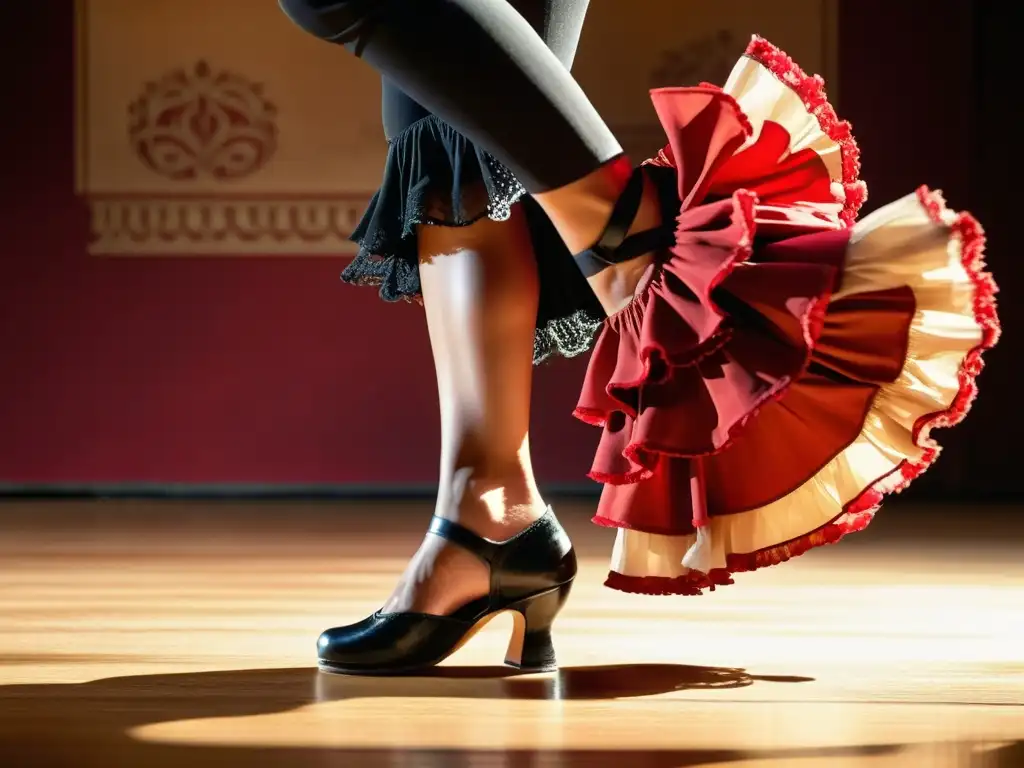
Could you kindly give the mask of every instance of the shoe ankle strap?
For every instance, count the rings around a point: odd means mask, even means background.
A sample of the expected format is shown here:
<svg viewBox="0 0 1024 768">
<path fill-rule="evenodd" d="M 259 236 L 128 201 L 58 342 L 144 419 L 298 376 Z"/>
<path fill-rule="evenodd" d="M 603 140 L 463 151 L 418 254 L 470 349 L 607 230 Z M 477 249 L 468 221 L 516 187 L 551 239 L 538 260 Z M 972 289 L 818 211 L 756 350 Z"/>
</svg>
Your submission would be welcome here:
<svg viewBox="0 0 1024 768">
<path fill-rule="evenodd" d="M 458 545 L 478 557 L 489 565 L 493 564 L 501 546 L 501 543 L 490 541 L 469 530 L 458 523 L 434 515 L 428 528 L 428 533 L 436 535 Z"/>
<path fill-rule="evenodd" d="M 621 246 L 639 210 L 642 199 L 645 177 L 642 167 L 638 167 L 633 172 L 625 187 L 616 202 L 605 227 L 595 244 L 591 249 L 600 254 L 604 252 L 613 252 Z"/>
<path fill-rule="evenodd" d="M 445 539 L 459 546 L 478 557 L 491 567 L 501 558 L 508 555 L 510 546 L 517 540 L 533 529 L 543 520 L 548 519 L 549 515 L 553 515 L 553 510 L 549 506 L 544 515 L 525 529 L 507 540 L 498 542 L 483 538 L 456 522 L 437 516 L 432 517 L 428 530 L 428 534 L 433 534 Z"/>
<path fill-rule="evenodd" d="M 640 165 L 633 173 L 615 204 L 608 221 L 597 242 L 590 248 L 573 256 L 584 277 L 590 277 L 613 265 L 631 260 L 651 251 L 670 246 L 674 241 L 674 228 L 670 223 L 631 235 L 627 235 L 638 213 L 643 196 L 645 176 L 644 168 Z"/>
</svg>

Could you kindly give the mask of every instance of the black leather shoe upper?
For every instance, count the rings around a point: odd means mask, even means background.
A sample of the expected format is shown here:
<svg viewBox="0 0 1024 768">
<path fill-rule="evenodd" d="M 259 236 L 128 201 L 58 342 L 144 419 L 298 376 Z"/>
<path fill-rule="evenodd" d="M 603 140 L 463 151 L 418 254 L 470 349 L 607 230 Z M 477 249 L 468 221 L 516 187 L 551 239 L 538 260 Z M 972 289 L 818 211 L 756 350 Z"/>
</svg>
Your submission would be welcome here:
<svg viewBox="0 0 1024 768">
<path fill-rule="evenodd" d="M 420 613 L 376 613 L 358 623 L 325 631 L 318 640 L 318 655 L 323 666 L 341 671 L 383 673 L 430 666 L 446 656 L 481 618 L 523 598 L 540 593 L 570 582 L 577 572 L 576 556 L 566 533 L 550 508 L 543 517 L 522 532 L 504 542 L 494 542 L 482 538 L 456 523 L 435 516 L 428 531 L 447 539 L 471 552 L 488 564 L 490 571 L 490 594 L 463 606 L 447 617 Z"/>
</svg>

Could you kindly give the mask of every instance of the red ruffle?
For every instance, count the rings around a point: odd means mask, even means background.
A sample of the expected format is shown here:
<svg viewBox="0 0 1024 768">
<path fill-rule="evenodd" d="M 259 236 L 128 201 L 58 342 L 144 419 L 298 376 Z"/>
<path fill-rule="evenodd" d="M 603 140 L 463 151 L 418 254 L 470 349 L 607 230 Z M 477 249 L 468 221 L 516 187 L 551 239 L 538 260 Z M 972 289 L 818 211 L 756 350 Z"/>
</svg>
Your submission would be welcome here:
<svg viewBox="0 0 1024 768">
<path fill-rule="evenodd" d="M 683 201 L 669 258 L 654 267 L 646 285 L 631 304 L 608 319 L 597 341 L 575 416 L 605 430 L 590 477 L 613 486 L 651 479 L 662 457 L 704 456 L 724 449 L 764 403 L 776 397 L 805 370 L 824 319 L 823 310 L 839 273 L 845 243 L 826 252 L 834 258 L 789 258 L 785 252 L 764 251 L 756 260 L 752 258 L 761 213 L 767 221 L 789 220 L 785 233 L 834 230 L 836 223 L 807 214 L 799 204 L 833 203 L 827 168 L 812 150 L 788 155 L 789 138 L 782 127 L 769 124 L 754 144 L 738 151 L 750 135 L 750 124 L 733 98 L 713 88 L 656 89 L 651 96 L 670 143 L 652 163 L 676 169 L 679 199 Z"/>
<path fill-rule="evenodd" d="M 606 321 L 594 350 L 575 416 L 603 430 L 590 477 L 607 485 L 595 523 L 664 535 L 688 535 L 707 523 L 707 517 L 758 508 L 793 492 L 857 437 L 880 384 L 897 379 L 907 352 L 892 340 L 908 338 L 915 297 L 908 287 L 828 301 L 841 281 L 849 229 L 866 194 L 858 178 L 859 154 L 848 123 L 840 122 L 826 100 L 821 78 L 807 76 L 784 53 L 756 37 L 747 52 L 795 90 L 842 152 L 845 200 L 836 201 L 827 167 L 812 150 L 788 154 L 790 138 L 780 124 L 765 123 L 755 142 L 748 144 L 753 128 L 735 100 L 716 87 L 656 89 L 651 96 L 669 144 L 647 164 L 675 170 L 681 204 L 675 243 L 664 260 L 654 265 L 635 301 Z M 965 214 L 954 224 L 977 295 L 975 313 L 986 337 L 963 365 L 960 394 L 949 410 L 921 419 L 913 435 L 926 454 L 871 484 L 831 522 L 804 536 L 754 553 L 728 555 L 725 570 L 670 579 L 610 574 L 608 587 L 647 594 L 694 594 L 731 582 L 729 574 L 779 563 L 867 526 L 884 493 L 900 490 L 933 461 L 939 449 L 927 434 L 932 427 L 958 423 L 971 403 L 982 350 L 994 345 L 998 332 L 992 279 L 983 272 L 981 229 Z M 942 216 L 941 201 L 923 189 L 920 198 L 936 218 Z M 839 221 L 825 212 L 837 202 L 844 203 Z"/>
</svg>

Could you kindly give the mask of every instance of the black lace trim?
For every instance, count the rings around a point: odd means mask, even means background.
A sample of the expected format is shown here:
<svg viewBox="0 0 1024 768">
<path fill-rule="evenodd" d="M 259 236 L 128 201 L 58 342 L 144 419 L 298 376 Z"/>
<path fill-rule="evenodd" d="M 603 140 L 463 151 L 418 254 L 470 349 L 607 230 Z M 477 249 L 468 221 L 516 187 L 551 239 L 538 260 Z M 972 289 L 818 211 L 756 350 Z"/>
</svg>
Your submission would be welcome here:
<svg viewBox="0 0 1024 768">
<path fill-rule="evenodd" d="M 417 225 L 467 226 L 486 217 L 499 221 L 508 220 L 512 208 L 527 192 L 508 168 L 435 116 L 427 116 L 390 141 L 383 181 L 351 238 L 361 246 L 358 253 L 342 274 L 342 279 L 350 284 L 376 287 L 383 301 L 422 303 L 416 236 Z M 534 345 L 534 364 L 553 356 L 573 357 L 588 351 L 604 316 L 583 282 L 583 291 L 577 281 L 582 279 L 549 221 L 534 214 L 531 223 L 541 282 L 541 302 Z M 562 282 L 574 283 L 563 291 Z"/>
</svg>

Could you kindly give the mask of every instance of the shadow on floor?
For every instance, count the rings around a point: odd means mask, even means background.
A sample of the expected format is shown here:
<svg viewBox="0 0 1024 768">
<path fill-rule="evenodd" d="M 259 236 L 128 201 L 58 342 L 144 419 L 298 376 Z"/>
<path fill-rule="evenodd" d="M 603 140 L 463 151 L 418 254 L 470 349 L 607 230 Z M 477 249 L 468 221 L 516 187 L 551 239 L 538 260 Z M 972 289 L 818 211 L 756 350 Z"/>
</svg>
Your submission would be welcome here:
<svg viewBox="0 0 1024 768">
<path fill-rule="evenodd" d="M 275 714 L 318 703 L 366 698 L 437 698 L 552 701 L 625 699 L 685 690 L 737 688 L 766 683 L 800 683 L 812 678 L 756 676 L 741 669 L 654 664 L 567 667 L 551 677 L 527 676 L 502 667 L 442 667 L 423 677 L 365 678 L 325 675 L 309 668 L 249 670 L 121 677 L 80 684 L 20 685 L 0 686 L 0 765 L 40 768 L 90 768 L 94 766 L 144 768 L 217 766 L 221 768 L 301 768 L 305 766 L 438 768 L 498 765 L 504 768 L 619 768 L 682 768 L 701 765 L 742 763 L 754 759 L 778 761 L 780 768 L 793 759 L 816 757 L 824 767 L 830 758 L 894 756 L 900 746 L 756 753 L 721 750 L 662 750 L 624 747 L 617 751 L 569 749 L 497 750 L 342 749 L 310 747 L 213 746 L 143 742 L 132 738 L 130 731 L 143 725 L 195 719 L 226 718 Z M 985 768 L 1021 766 L 1022 746 L 1012 745 L 1005 762 L 993 751 L 986 756 Z"/>
</svg>

